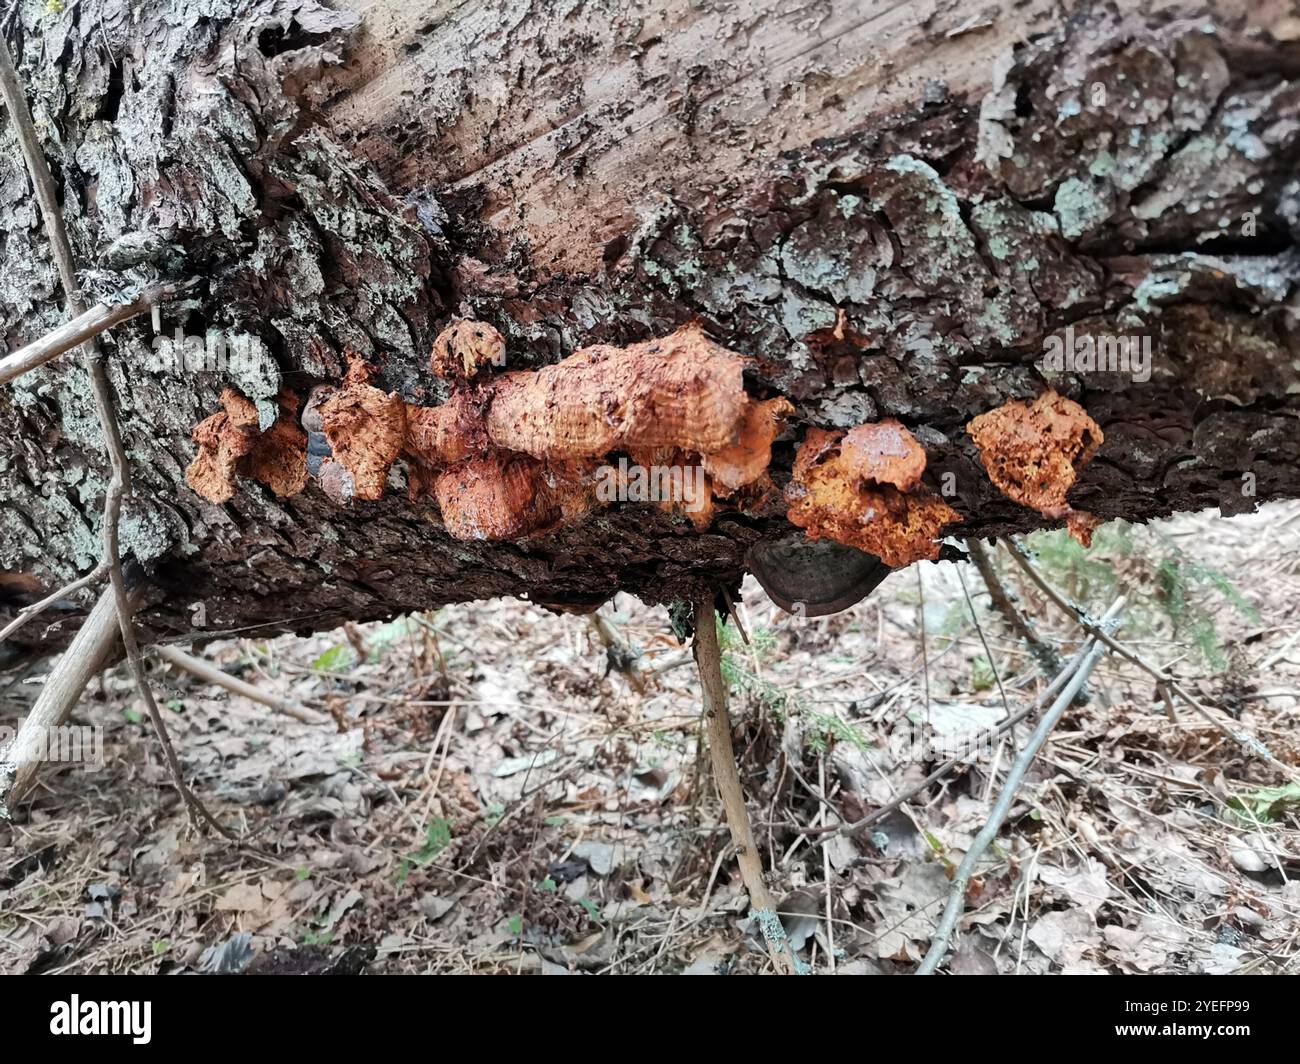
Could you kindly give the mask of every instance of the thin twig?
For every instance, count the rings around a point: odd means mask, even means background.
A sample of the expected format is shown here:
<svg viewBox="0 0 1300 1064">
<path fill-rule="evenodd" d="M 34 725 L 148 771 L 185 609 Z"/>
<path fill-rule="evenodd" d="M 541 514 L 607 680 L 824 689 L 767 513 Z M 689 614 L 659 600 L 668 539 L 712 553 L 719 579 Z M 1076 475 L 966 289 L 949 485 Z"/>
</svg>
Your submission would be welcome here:
<svg viewBox="0 0 1300 1064">
<path fill-rule="evenodd" d="M 196 278 L 188 281 L 150 286 L 142 291 L 130 302 L 119 304 L 98 304 L 72 320 L 0 360 L 0 386 L 25 373 L 49 362 L 66 352 L 83 344 L 116 325 L 133 318 L 168 300 L 198 283 Z"/>
<path fill-rule="evenodd" d="M 949 941 L 965 903 L 967 889 L 976 864 L 998 833 L 1008 813 L 1026 773 L 1051 731 L 1069 706 L 1104 651 L 1104 644 L 1099 640 L 1094 643 L 1084 660 L 1039 723 L 1013 764 L 998 798 L 986 823 L 970 846 L 953 879 L 944 911 L 932 939 L 930 948 L 917 970 L 916 975 L 932 975 L 946 953 Z M 1123 605 L 1122 595 L 1107 613 L 1107 620 L 1116 615 Z"/>
<path fill-rule="evenodd" d="M 1277 758 L 1263 742 L 1232 727 L 1192 695 L 1163 669 L 1119 642 L 1088 618 L 1084 611 L 1073 605 L 1042 576 L 1019 544 L 1008 539 L 1003 541 L 1018 565 L 1045 596 L 1066 613 L 1083 629 L 1103 643 L 1117 654 L 1149 674 L 1162 691 L 1172 692 L 1217 729 L 1246 749 L 1268 760 L 1293 781 L 1300 779 L 1300 773 Z"/>
<path fill-rule="evenodd" d="M 915 568 L 917 578 L 918 600 L 918 609 L 921 649 L 924 701 L 924 721 L 928 725 L 931 718 L 931 700 L 928 649 L 927 624 L 925 613 L 925 599 L 922 567 L 918 564 Z"/>
<path fill-rule="evenodd" d="M 995 659 L 992 651 L 983 632 L 976 609 L 965 580 L 964 575 L 958 565 L 956 571 L 966 603 L 995 680 L 1006 715 L 1011 716 L 1011 710 Z"/>
<path fill-rule="evenodd" d="M 1060 672 L 1062 663 L 1057 649 L 1040 637 L 1017 608 L 1003 584 L 987 551 L 978 539 L 969 539 L 965 543 L 968 553 L 981 575 L 988 590 L 992 604 L 1003 617 L 1010 629 L 1027 645 L 1042 669 L 1045 675 L 1054 675 Z"/>
<path fill-rule="evenodd" d="M 0 643 L 4 642 L 9 636 L 54 604 L 97 582 L 107 573 L 109 566 L 106 560 L 101 560 L 91 572 L 56 590 L 37 602 L 23 608 L 5 628 L 0 631 Z"/>
<path fill-rule="evenodd" d="M 835 974 L 837 965 L 835 953 L 834 934 L 834 891 L 833 876 L 829 848 L 822 849 L 825 890 L 826 949 L 828 964 L 831 974 Z M 818 758 L 819 788 L 822 794 L 826 794 L 825 754 Z M 824 825 L 827 818 L 827 810 L 824 805 L 819 811 L 819 816 Z"/>
<path fill-rule="evenodd" d="M 82 358 L 90 377 L 98 420 L 104 437 L 111 473 L 103 508 L 103 552 L 117 608 L 118 623 L 131 672 L 159 738 L 175 785 L 196 825 L 203 821 L 231 842 L 239 840 L 217 822 L 187 786 L 162 717 L 149 686 L 132 624 L 132 608 L 122 570 L 119 542 L 119 524 L 122 500 L 130 491 L 129 465 L 115 411 L 113 394 L 99 345 L 93 336 L 81 345 Z M 34 189 L 63 287 L 68 314 L 74 318 L 86 313 L 86 304 L 76 272 L 75 261 L 50 168 L 46 160 L 6 41 L 0 34 L 0 86 Z"/>
<path fill-rule="evenodd" d="M 802 967 L 794 953 L 763 878 L 762 866 L 747 810 L 734 755 L 712 594 L 704 594 L 694 604 L 695 633 L 694 652 L 702 687 L 709 748 L 715 780 L 736 851 L 741 876 L 749 896 L 752 911 L 762 932 L 773 964 L 779 974 L 796 974 Z"/>
<path fill-rule="evenodd" d="M 206 682 L 215 684 L 243 697 L 267 706 L 310 726 L 330 724 L 330 719 L 301 705 L 294 700 L 265 692 L 259 688 L 227 673 L 209 663 L 188 654 L 173 646 L 159 644 L 150 649 L 158 657 Z"/>
<path fill-rule="evenodd" d="M 646 693 L 646 684 L 637 661 L 639 654 L 628 642 L 624 640 L 609 620 L 597 610 L 590 615 L 590 622 L 605 650 L 608 665 L 623 674 L 633 689 L 639 694 Z"/>
</svg>

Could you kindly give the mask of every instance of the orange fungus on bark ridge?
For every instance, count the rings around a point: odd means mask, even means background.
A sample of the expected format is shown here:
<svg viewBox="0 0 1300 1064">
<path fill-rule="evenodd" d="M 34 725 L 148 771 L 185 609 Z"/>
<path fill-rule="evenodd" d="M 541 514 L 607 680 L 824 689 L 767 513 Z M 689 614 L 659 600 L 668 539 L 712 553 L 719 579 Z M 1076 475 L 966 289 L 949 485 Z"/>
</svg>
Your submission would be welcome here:
<svg viewBox="0 0 1300 1064">
<path fill-rule="evenodd" d="M 258 431 L 259 420 L 255 405 L 232 388 L 226 388 L 221 395 L 223 410 L 208 417 L 193 429 L 192 440 L 200 446 L 198 453 L 186 471 L 187 482 L 199 495 L 215 503 L 224 503 L 234 496 L 238 461 L 252 450 Z"/>
<path fill-rule="evenodd" d="M 665 337 L 620 348 L 603 345 L 589 346 L 553 365 L 535 371 L 506 373 L 499 379 L 487 421 L 488 433 L 496 445 L 542 458 L 600 457 L 615 452 L 671 447 L 705 456 L 725 449 L 735 441 L 737 426 L 748 402 L 742 379 L 746 358 L 709 340 L 694 322 Z"/>
<path fill-rule="evenodd" d="M 1090 461 L 1105 440 L 1102 430 L 1080 405 L 1050 389 L 1033 401 L 1009 400 L 1001 406 L 971 420 L 966 428 L 980 451 L 982 461 L 991 481 L 1009 498 L 1053 519 L 1065 519 L 1072 535 L 1087 547 L 1100 520 L 1089 513 L 1073 510 L 1066 496 L 1077 480 L 1078 472 Z"/>
<path fill-rule="evenodd" d="M 390 467 L 402 449 L 406 434 L 406 405 L 399 396 L 385 392 L 369 384 L 375 371 L 362 360 L 354 359 L 344 380 L 344 384 L 320 405 L 320 414 L 324 431 L 333 453 L 333 458 L 351 475 L 355 497 L 370 500 L 381 498 Z"/>
<path fill-rule="evenodd" d="M 906 428 L 892 419 L 856 427 L 847 434 L 810 428 L 800 448 L 786 495 L 789 521 L 805 530 L 810 539 L 827 538 L 866 551 L 895 569 L 922 559 L 936 560 L 939 552 L 938 538 L 946 525 L 959 520 L 960 514 L 920 483 L 926 460 L 925 451 Z"/>
</svg>

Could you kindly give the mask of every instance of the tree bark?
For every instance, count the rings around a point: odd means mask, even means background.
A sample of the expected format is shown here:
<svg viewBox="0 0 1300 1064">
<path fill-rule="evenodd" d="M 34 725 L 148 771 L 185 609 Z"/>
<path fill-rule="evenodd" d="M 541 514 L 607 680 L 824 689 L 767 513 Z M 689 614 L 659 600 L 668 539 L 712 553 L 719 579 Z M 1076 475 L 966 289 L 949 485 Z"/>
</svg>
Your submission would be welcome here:
<svg viewBox="0 0 1300 1064">
<path fill-rule="evenodd" d="M 459 542 L 446 534 L 432 501 L 408 502 L 400 461 L 382 499 L 339 506 L 316 485 L 285 499 L 249 479 L 221 506 L 198 497 L 185 482 L 193 430 L 231 386 L 256 404 L 263 429 L 276 417 L 276 395 L 340 381 L 351 350 L 379 368 L 376 386 L 426 406 L 447 397 L 427 365 L 432 338 L 456 315 L 491 322 L 505 335 L 510 370 L 547 365 L 588 344 L 640 342 L 698 318 L 717 341 L 756 360 L 745 381 L 754 396 L 787 396 L 796 408 L 771 462 L 780 489 L 805 431 L 898 418 L 927 450 L 926 481 L 959 511 L 954 537 L 995 535 L 1053 523 L 994 487 L 965 425 L 977 415 L 1050 387 L 1078 402 L 1106 434 L 1069 501 L 1101 517 L 1141 520 L 1213 505 L 1230 514 L 1300 492 L 1300 343 L 1296 323 L 1300 225 L 1300 34 L 1284 3 L 1219 4 L 1212 15 L 1169 4 L 1080 5 L 1066 21 L 1046 0 L 967 5 L 738 0 L 732 4 L 490 1 L 474 5 L 393 0 L 208 0 L 200 17 L 189 0 L 89 0 L 61 5 L 22 0 L 7 27 L 64 200 L 89 299 L 123 302 L 145 286 L 201 277 L 199 290 L 163 310 L 160 336 L 141 318 L 103 338 L 135 474 L 122 543 L 155 582 L 139 621 L 151 639 L 310 629 L 471 599 L 520 593 L 554 604 L 595 604 L 621 588 L 666 603 L 739 581 L 752 543 L 791 532 L 781 503 L 721 513 L 705 532 L 652 506 L 620 504 L 549 533 L 506 542 Z M 95 565 L 107 468 L 82 368 L 62 358 L 0 387 L 0 626 L 21 605 Z M 0 356 L 63 324 L 56 277 L 7 117 L 0 116 Z M 1151 337 L 1150 376 L 1041 369 L 1047 339 L 1066 331 Z M 240 354 L 232 363 L 186 367 L 175 329 L 194 337 L 217 329 Z M 62 646 L 86 612 L 83 601 L 27 627 L 19 638 Z"/>
</svg>

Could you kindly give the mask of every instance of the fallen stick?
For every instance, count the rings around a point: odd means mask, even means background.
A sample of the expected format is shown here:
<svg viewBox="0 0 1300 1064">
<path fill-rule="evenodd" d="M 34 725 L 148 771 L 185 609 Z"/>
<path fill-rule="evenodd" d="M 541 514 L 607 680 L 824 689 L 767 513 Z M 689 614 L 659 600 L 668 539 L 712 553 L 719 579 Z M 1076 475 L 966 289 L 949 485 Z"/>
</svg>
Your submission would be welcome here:
<svg viewBox="0 0 1300 1064">
<path fill-rule="evenodd" d="M 119 637 L 116 600 L 111 588 L 103 593 L 47 679 L 37 699 L 8 748 L 0 752 L 0 817 L 7 819 L 34 783 L 47 747 L 46 740 L 52 730 L 64 722 L 89 682 L 104 666 Z M 132 603 L 138 602 L 145 587 L 139 583 L 130 590 Z"/>
<path fill-rule="evenodd" d="M 1046 675 L 1053 675 L 1059 672 L 1062 666 L 1060 657 L 1055 648 L 1041 638 L 1033 629 L 1014 603 L 1001 580 L 986 549 L 977 539 L 968 539 L 965 544 L 970 557 L 979 571 L 989 592 L 992 604 L 1000 612 L 1010 629 L 1026 644 Z"/>
<path fill-rule="evenodd" d="M 122 322 L 129 320 L 172 298 L 196 282 L 190 282 L 157 285 L 144 289 L 130 302 L 116 305 L 100 303 L 65 324 L 0 360 L 0 384 L 5 384 L 75 348 Z"/>
<path fill-rule="evenodd" d="M 946 906 L 932 939 L 930 948 L 915 974 L 930 975 L 934 973 L 946 952 L 949 941 L 965 903 L 967 889 L 976 864 L 1000 830 L 1028 770 L 1047 738 L 1090 674 L 1107 647 L 1102 640 L 1096 639 L 1084 659 L 1038 724 L 1027 743 L 1014 762 L 986 823 L 974 840 L 958 868 L 951 885 Z M 1102 623 L 1106 624 L 1118 614 L 1124 603 L 1124 597 L 1120 596 L 1107 612 Z"/>
<path fill-rule="evenodd" d="M 624 675 L 634 690 L 639 694 L 645 694 L 646 685 L 637 662 L 638 653 L 620 635 L 609 620 L 598 611 L 590 615 L 590 622 L 605 650 L 609 666 L 617 670 Z"/>
<path fill-rule="evenodd" d="M 323 725 L 331 723 L 329 718 L 317 713 L 293 700 L 265 692 L 257 687 L 227 673 L 209 663 L 188 654 L 173 646 L 157 645 L 151 648 L 159 658 L 187 672 L 204 681 L 223 687 L 233 693 L 257 702 L 304 723 L 312 725 Z"/>
<path fill-rule="evenodd" d="M 798 974 L 803 966 L 795 956 L 763 878 L 762 866 L 747 810 L 734 755 L 712 596 L 706 594 L 694 604 L 695 627 L 694 654 L 701 681 L 709 747 L 713 773 L 735 849 L 742 879 L 750 899 L 751 910 L 760 927 L 774 966 L 779 974 Z"/>
<path fill-rule="evenodd" d="M 52 605 L 97 582 L 107 573 L 109 566 L 106 560 L 101 560 L 91 572 L 64 586 L 59 588 L 42 599 L 21 609 L 11 622 L 0 631 L 0 643 L 4 642 L 13 633 Z"/>
</svg>

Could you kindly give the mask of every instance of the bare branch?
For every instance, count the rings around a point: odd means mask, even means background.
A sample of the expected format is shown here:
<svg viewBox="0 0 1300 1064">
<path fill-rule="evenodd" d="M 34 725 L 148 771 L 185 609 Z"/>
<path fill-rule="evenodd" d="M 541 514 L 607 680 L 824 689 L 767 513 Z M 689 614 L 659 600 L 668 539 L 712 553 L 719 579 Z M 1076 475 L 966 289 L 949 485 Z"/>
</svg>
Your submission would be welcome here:
<svg viewBox="0 0 1300 1064">
<path fill-rule="evenodd" d="M 942 763 L 924 779 L 883 806 L 857 821 L 832 828 L 818 828 L 804 829 L 809 836 L 822 834 L 829 838 L 856 834 L 881 820 L 923 792 L 964 760 L 966 755 L 960 754 Z M 1066 664 L 1049 685 L 1033 702 L 1002 722 L 984 736 L 991 741 L 1010 730 L 1037 711 L 1058 693 L 1083 662 L 1092 644 L 1087 641 Z"/>
<path fill-rule="evenodd" d="M 1300 773 L 1280 760 L 1258 739 L 1234 728 L 1197 699 L 1168 674 L 1167 669 L 1158 666 L 1116 640 L 1107 632 L 1088 618 L 1083 611 L 1073 605 L 1040 574 L 1020 545 L 1009 539 L 1003 541 L 1016 562 L 1048 599 L 1073 618 L 1080 627 L 1122 657 L 1136 665 L 1156 680 L 1161 691 L 1174 693 L 1209 723 L 1246 749 L 1271 762 L 1291 780 L 1300 780 Z"/>
<path fill-rule="evenodd" d="M 0 631 L 0 643 L 4 642 L 9 636 L 54 604 L 97 582 L 108 572 L 109 566 L 107 560 L 101 560 L 91 572 L 56 590 L 37 602 L 23 608 L 5 628 Z"/>
<path fill-rule="evenodd" d="M 0 360 L 0 384 L 4 384 L 78 346 L 118 324 L 131 319 L 176 296 L 198 282 L 193 280 L 152 286 L 143 290 L 131 302 L 120 304 L 98 304 L 67 323 Z"/>
<path fill-rule="evenodd" d="M 185 653 L 178 648 L 161 644 L 153 647 L 152 651 L 160 658 L 206 682 L 218 685 L 234 693 L 264 705 L 304 723 L 314 725 L 323 725 L 331 723 L 330 719 L 303 706 L 293 700 L 265 692 L 255 686 L 228 674 L 209 663 Z"/>
<path fill-rule="evenodd" d="M 1010 629 L 1024 641 L 1046 675 L 1055 675 L 1062 667 L 1061 659 L 1056 649 L 1039 637 L 1013 602 L 1001 580 L 991 559 L 983 544 L 976 539 L 970 539 L 965 542 L 969 555 L 979 571 L 989 592 L 992 603 L 1001 614 Z"/>
<path fill-rule="evenodd" d="M 624 675 L 633 689 L 639 694 L 645 694 L 646 684 L 637 661 L 639 654 L 620 634 L 609 620 L 598 611 L 590 615 L 590 623 L 605 649 L 608 663 Z"/>
<path fill-rule="evenodd" d="M 89 682 L 103 667 L 119 638 L 114 595 L 106 591 L 100 598 L 46 680 L 34 705 L 6 750 L 0 753 L 0 817 L 10 817 L 18 801 L 31 789 L 41 763 L 45 737 L 64 722 Z M 138 601 L 144 586 L 137 586 L 132 591 L 132 602 Z"/>
</svg>

